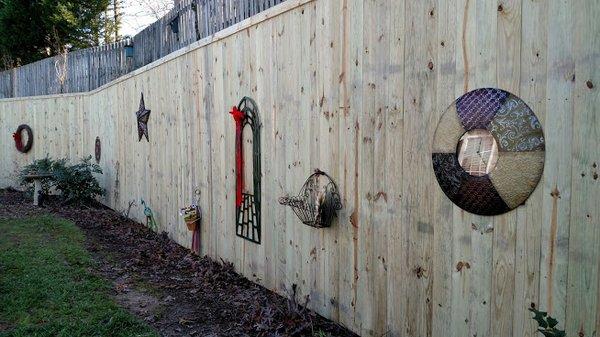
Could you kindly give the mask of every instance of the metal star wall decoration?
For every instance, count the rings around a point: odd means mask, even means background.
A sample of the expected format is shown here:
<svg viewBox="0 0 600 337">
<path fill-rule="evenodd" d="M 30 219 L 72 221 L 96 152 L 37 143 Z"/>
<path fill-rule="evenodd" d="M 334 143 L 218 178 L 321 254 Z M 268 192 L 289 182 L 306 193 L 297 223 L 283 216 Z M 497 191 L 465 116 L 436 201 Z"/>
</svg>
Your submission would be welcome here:
<svg viewBox="0 0 600 337">
<path fill-rule="evenodd" d="M 144 135 L 149 143 L 148 128 L 147 124 L 150 116 L 151 110 L 148 110 L 145 108 L 144 97 L 142 92 L 139 109 L 136 113 L 138 127 L 138 131 L 139 141 L 141 141 Z"/>
</svg>

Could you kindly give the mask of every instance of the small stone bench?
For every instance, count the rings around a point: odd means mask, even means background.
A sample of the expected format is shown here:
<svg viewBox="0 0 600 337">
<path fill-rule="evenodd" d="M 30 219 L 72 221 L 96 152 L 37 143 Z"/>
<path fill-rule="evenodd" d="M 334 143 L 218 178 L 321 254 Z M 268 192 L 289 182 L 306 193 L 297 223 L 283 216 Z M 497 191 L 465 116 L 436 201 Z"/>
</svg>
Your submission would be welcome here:
<svg viewBox="0 0 600 337">
<path fill-rule="evenodd" d="M 25 181 L 33 181 L 34 185 L 34 196 L 33 194 L 34 200 L 33 205 L 35 206 L 39 206 L 39 197 L 42 187 L 42 179 L 47 178 L 53 177 L 53 175 L 49 173 L 42 173 L 38 174 L 32 174 L 24 176 Z"/>
</svg>

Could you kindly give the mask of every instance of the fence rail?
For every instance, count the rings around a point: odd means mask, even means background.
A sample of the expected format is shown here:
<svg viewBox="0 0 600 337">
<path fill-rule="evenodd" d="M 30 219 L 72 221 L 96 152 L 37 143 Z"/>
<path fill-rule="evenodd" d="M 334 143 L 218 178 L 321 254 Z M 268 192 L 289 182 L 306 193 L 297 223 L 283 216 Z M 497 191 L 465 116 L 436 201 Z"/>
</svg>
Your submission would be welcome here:
<svg viewBox="0 0 600 337">
<path fill-rule="evenodd" d="M 22 97 L 66 93 L 86 92 L 95 89 L 116 79 L 121 76 L 146 65 L 192 43 L 228 27 L 278 4 L 286 0 L 180 0 L 169 13 L 146 28 L 132 38 L 134 52 L 128 58 L 124 41 L 106 45 L 75 51 L 63 56 L 55 56 L 16 68 L 0 72 L 0 98 Z"/>
</svg>

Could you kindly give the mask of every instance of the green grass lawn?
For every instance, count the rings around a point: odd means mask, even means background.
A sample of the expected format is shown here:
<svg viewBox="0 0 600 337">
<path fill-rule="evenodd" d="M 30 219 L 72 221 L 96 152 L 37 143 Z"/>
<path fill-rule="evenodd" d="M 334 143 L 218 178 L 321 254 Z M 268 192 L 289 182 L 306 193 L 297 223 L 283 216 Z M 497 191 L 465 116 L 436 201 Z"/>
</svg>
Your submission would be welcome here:
<svg viewBox="0 0 600 337">
<path fill-rule="evenodd" d="M 68 221 L 48 216 L 19 220 L 0 220 L 0 336 L 157 336 L 156 332 L 146 324 L 117 305 L 109 296 L 110 283 L 90 272 L 93 262 L 83 245 L 84 240 L 83 235 L 75 225 Z"/>
</svg>

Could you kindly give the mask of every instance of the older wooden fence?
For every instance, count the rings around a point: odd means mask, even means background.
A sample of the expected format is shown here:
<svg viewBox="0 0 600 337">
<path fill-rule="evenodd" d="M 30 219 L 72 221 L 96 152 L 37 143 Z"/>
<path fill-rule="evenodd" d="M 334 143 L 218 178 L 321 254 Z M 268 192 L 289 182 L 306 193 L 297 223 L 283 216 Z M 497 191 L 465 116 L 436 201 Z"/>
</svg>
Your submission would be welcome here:
<svg viewBox="0 0 600 337">
<path fill-rule="evenodd" d="M 65 93 L 85 92 L 102 86 L 133 70 L 146 65 L 190 44 L 250 17 L 286 0 L 182 0 L 166 15 L 133 37 L 134 52 L 131 58 L 125 56 L 125 41 L 68 53 L 65 69 L 60 67 L 64 63 L 64 59 L 60 57 L 49 58 L 0 73 L 0 98 L 21 97 Z"/>
<path fill-rule="evenodd" d="M 250 279 L 284 295 L 296 284 L 301 297 L 309 296 L 308 306 L 366 336 L 455 337 L 540 337 L 528 308 L 533 304 L 552 313 L 569 337 L 594 337 L 600 332 L 600 90 L 600 7 L 597 0 L 496 2 L 457 0 L 419 1 L 291 0 L 203 40 L 90 93 L 0 100 L 0 186 L 15 185 L 14 170 L 43 156 L 76 158 L 93 154 L 95 137 L 102 139 L 101 184 L 108 192 L 102 202 L 114 209 L 126 210 L 131 200 L 145 199 L 154 211 L 160 229 L 182 245 L 190 246 L 191 237 L 177 210 L 195 199 L 194 188 L 202 189 L 202 253 L 233 262 L 237 270 Z M 542 180 L 526 204 L 509 213 L 493 217 L 475 216 L 459 209 L 441 192 L 432 169 L 431 152 L 434 131 L 443 111 L 461 94 L 479 87 L 499 87 L 520 96 L 540 118 L 546 137 L 546 162 Z M 258 245 L 235 236 L 235 125 L 228 111 L 244 96 L 252 96 L 259 106 L 262 122 L 262 244 Z M 303 225 L 289 208 L 278 205 L 278 197 L 298 192 L 307 176 L 316 168 L 327 171 L 339 185 L 343 206 L 332 228 L 316 229 Z M 11 135 L 21 123 L 31 124 L 35 136 L 31 153 L 24 155 L 16 151 Z M 138 142 L 135 113 L 142 92 L 150 113 L 148 141 Z M 134 207 L 130 215 L 143 222 L 143 207 Z"/>
</svg>

